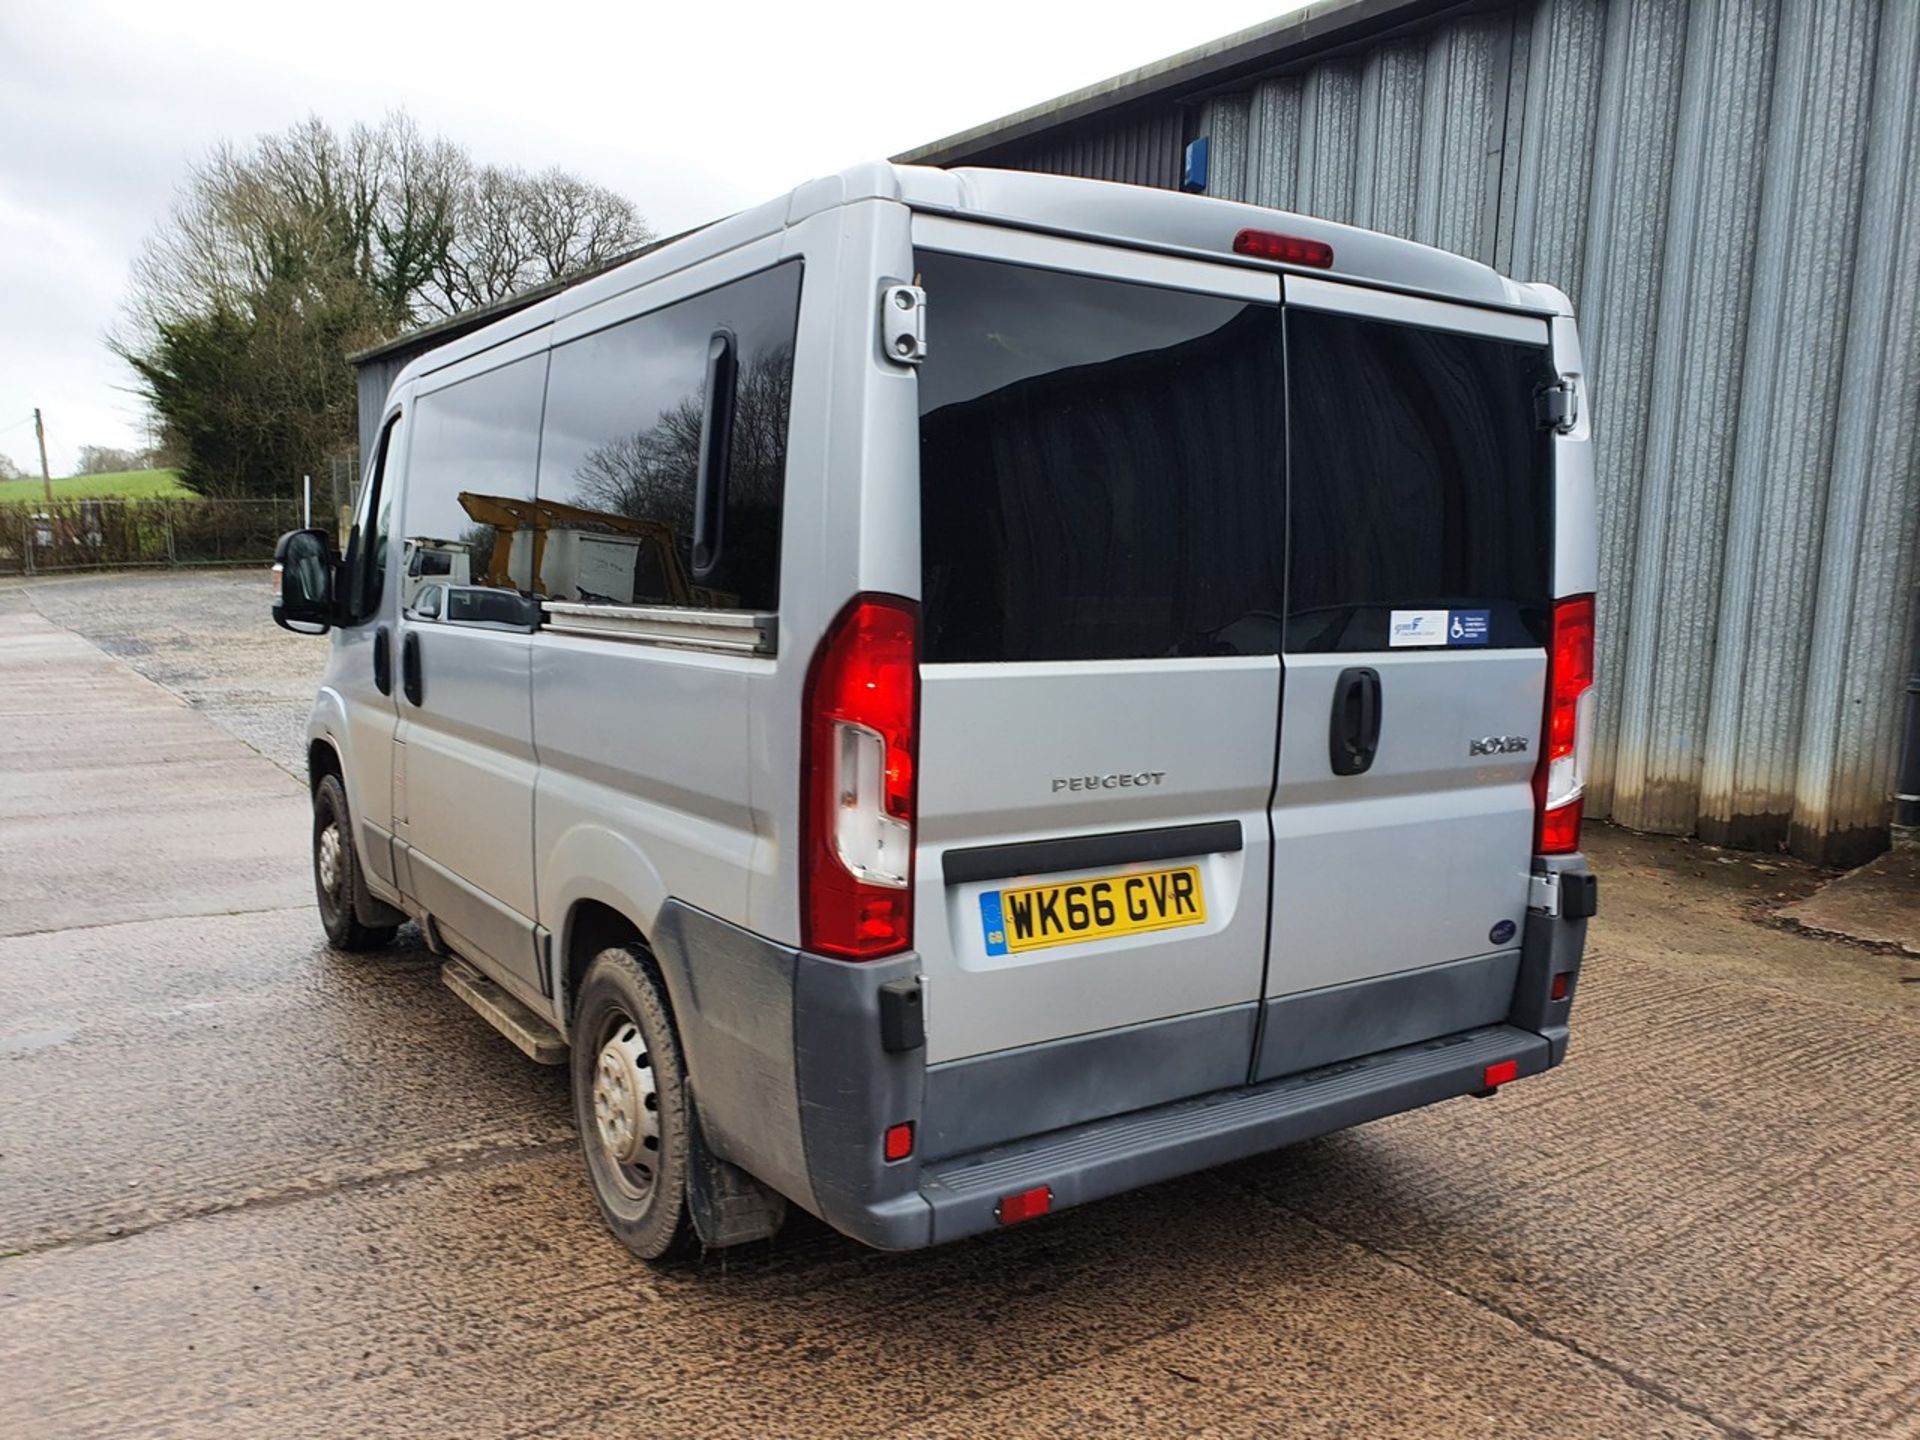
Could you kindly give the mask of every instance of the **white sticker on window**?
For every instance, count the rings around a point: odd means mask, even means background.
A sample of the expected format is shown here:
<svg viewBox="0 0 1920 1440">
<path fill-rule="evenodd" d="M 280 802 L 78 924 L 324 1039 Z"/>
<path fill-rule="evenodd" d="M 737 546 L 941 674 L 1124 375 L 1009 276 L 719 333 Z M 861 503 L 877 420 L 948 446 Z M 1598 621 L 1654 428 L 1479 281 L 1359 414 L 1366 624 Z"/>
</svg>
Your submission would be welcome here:
<svg viewBox="0 0 1920 1440">
<path fill-rule="evenodd" d="M 1447 644 L 1448 611 L 1444 609 L 1423 609 L 1419 610 L 1392 610 L 1390 614 L 1389 647 L 1438 646 Z"/>
</svg>

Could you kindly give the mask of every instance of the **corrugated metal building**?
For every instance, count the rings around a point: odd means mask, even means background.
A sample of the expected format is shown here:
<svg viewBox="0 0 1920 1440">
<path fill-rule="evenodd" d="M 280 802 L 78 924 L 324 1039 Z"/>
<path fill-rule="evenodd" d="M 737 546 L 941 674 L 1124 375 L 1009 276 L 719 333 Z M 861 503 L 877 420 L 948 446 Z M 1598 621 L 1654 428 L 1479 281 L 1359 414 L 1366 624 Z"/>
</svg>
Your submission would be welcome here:
<svg viewBox="0 0 1920 1440">
<path fill-rule="evenodd" d="M 1384 230 L 1479 258 L 1521 279 L 1552 281 L 1575 301 L 1592 372 L 1602 514 L 1599 743 L 1588 810 L 1639 827 L 1852 864 L 1887 844 L 1920 513 L 1920 0 L 1536 0 L 1490 5 L 1407 0 L 1336 0 L 899 157 L 917 162 L 1034 169 L 1162 186 L 1180 185 L 1188 142 L 1207 140 L 1207 192 Z"/>
</svg>

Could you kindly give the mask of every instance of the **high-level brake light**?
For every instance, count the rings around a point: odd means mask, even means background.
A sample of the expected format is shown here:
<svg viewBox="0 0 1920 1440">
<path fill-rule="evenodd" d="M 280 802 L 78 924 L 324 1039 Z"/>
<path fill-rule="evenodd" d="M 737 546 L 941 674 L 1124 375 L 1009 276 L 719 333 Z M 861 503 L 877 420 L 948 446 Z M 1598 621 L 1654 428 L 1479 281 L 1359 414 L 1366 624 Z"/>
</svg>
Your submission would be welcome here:
<svg viewBox="0 0 1920 1440">
<path fill-rule="evenodd" d="M 1544 728 L 1545 738 L 1534 780 L 1537 808 L 1537 853 L 1564 854 L 1578 850 L 1588 758 L 1591 753 L 1595 697 L 1593 689 L 1594 597 L 1587 595 L 1557 601 L 1553 608 Z"/>
<path fill-rule="evenodd" d="M 1236 253 L 1292 265 L 1320 268 L 1331 268 L 1335 254 L 1332 247 L 1324 242 L 1267 231 L 1249 228 L 1240 230 L 1233 239 L 1232 249 Z"/>
<path fill-rule="evenodd" d="M 897 597 L 861 596 L 849 604 L 830 628 L 812 663 L 806 687 L 803 768 L 804 945 L 812 951 L 852 959 L 871 959 L 901 951 L 911 945 L 911 880 L 918 682 L 916 606 Z"/>
</svg>

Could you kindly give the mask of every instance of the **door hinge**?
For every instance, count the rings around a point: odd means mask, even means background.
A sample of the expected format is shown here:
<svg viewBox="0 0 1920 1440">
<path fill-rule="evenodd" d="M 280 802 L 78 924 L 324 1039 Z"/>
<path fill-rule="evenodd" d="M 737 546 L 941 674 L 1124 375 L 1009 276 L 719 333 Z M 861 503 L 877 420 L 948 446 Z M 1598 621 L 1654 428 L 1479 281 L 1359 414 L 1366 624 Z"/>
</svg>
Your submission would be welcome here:
<svg viewBox="0 0 1920 1440">
<path fill-rule="evenodd" d="M 1528 907 L 1530 911 L 1556 917 L 1560 912 L 1560 877 L 1558 872 L 1533 872 L 1530 876 Z"/>
<path fill-rule="evenodd" d="M 1564 380 L 1543 387 L 1535 394 L 1536 422 L 1540 428 L 1565 433 L 1574 430 L 1578 417 L 1578 403 L 1576 387 L 1572 381 Z"/>
<path fill-rule="evenodd" d="M 927 348 L 925 329 L 926 295 L 920 286 L 889 281 L 882 286 L 881 301 L 882 349 L 887 359 L 901 365 L 918 365 L 924 360 Z"/>
</svg>

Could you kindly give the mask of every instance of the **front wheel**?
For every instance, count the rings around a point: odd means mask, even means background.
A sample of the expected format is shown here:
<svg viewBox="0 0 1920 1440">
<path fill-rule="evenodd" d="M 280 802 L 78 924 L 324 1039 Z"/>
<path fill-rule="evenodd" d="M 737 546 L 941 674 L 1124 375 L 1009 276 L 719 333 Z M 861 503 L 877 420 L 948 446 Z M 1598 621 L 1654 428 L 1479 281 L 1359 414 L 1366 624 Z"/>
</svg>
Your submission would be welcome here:
<svg viewBox="0 0 1920 1440">
<path fill-rule="evenodd" d="M 335 948 L 348 951 L 364 951 L 383 947 L 393 940 L 397 926 L 371 926 L 361 923 L 355 911 L 354 898 L 359 879 L 345 790 L 337 776 L 326 775 L 315 788 L 313 806 L 313 863 L 317 902 L 326 936 Z"/>
<path fill-rule="evenodd" d="M 690 1121 L 685 1078 L 664 992 L 643 951 L 617 946 L 601 952 L 590 965 L 581 988 L 572 1039 L 570 1063 L 574 1109 L 589 1175 L 604 1221 L 617 1238 L 643 1260 L 662 1261 L 690 1251 L 694 1240 L 687 1195 L 690 1159 Z"/>
</svg>

